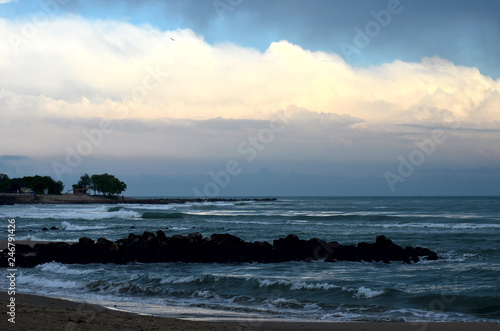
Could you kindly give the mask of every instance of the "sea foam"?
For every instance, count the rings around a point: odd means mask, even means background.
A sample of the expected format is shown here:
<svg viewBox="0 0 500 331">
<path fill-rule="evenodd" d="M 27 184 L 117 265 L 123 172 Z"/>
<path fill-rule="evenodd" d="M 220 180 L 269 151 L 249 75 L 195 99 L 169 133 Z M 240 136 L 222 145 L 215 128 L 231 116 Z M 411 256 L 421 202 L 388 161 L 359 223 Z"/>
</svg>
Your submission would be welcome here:
<svg viewBox="0 0 500 331">
<path fill-rule="evenodd" d="M 91 273 L 97 271 L 94 269 L 89 269 L 88 267 L 84 270 L 81 269 L 71 268 L 60 263 L 54 262 L 50 262 L 48 263 L 42 264 L 35 267 L 35 268 L 47 273 L 65 274 L 68 275 L 83 275 Z"/>
</svg>

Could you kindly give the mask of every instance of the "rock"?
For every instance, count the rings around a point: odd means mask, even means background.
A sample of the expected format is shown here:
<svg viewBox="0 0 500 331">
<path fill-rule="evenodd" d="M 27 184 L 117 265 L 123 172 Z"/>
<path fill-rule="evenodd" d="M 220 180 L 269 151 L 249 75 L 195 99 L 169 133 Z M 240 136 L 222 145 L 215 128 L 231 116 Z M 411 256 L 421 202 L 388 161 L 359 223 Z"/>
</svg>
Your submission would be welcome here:
<svg viewBox="0 0 500 331">
<path fill-rule="evenodd" d="M 156 235 L 160 242 L 162 244 L 167 242 L 167 238 L 165 234 L 162 230 L 158 230 L 156 234 Z"/>
<path fill-rule="evenodd" d="M 197 242 L 200 242 L 202 240 L 202 236 L 201 233 L 197 232 L 193 233 L 188 234 L 188 238 Z"/>
<path fill-rule="evenodd" d="M 99 238 L 96 243 L 97 246 L 102 247 L 109 247 L 114 244 L 113 243 L 113 242 L 104 238 Z"/>
<path fill-rule="evenodd" d="M 437 260 L 438 258 L 438 257 L 437 253 L 434 252 L 429 249 L 417 246 L 415 249 L 415 253 L 417 256 L 421 256 L 425 257 L 426 260 Z"/>
<path fill-rule="evenodd" d="M 18 253 L 24 254 L 25 253 L 30 253 L 34 251 L 34 250 L 30 245 L 24 244 L 19 244 L 18 242 L 15 246 L 15 252 Z M 8 248 L 7 248 L 3 251 L 8 252 L 9 252 Z"/>
<path fill-rule="evenodd" d="M 204 238 L 199 232 L 191 233 L 186 236 L 178 235 L 167 237 L 163 231 L 159 230 L 156 234 L 146 231 L 141 235 L 130 233 L 128 237 L 113 242 L 104 238 L 100 238 L 96 241 L 86 237 L 80 238 L 78 242 L 72 245 L 61 242 L 42 244 L 37 244 L 32 248 L 27 245 L 16 244 L 16 265 L 23 267 L 32 267 L 38 264 L 54 261 L 64 263 L 126 263 L 135 261 L 144 263 L 153 262 L 178 262 L 227 263 L 250 262 L 267 263 L 293 261 L 304 261 L 323 260 L 327 262 L 346 261 L 374 261 L 387 263 L 397 261 L 408 263 L 418 262 L 421 258 L 429 260 L 439 259 L 437 254 L 429 249 L 420 247 L 407 247 L 403 249 L 384 236 L 377 236 L 375 243 L 360 242 L 356 245 L 341 245 L 337 242 L 326 242 L 317 238 L 302 240 L 293 234 L 274 240 L 272 245 L 267 242 L 245 242 L 240 238 L 227 233 L 221 234 L 214 234 Z M 7 256 L 8 251 L 4 250 L 0 255 L 0 259 Z"/>
<path fill-rule="evenodd" d="M 143 239 L 147 241 L 152 238 L 156 238 L 156 235 L 155 234 L 151 232 L 145 231 L 142 236 Z"/>
<path fill-rule="evenodd" d="M 289 234 L 287 237 L 278 239 L 273 241 L 273 254 L 276 262 L 281 262 L 297 260 L 302 260 L 307 259 L 312 256 L 312 251 L 309 255 L 306 248 L 307 242 L 303 240 L 300 240 L 297 236 L 293 234 Z"/>
<path fill-rule="evenodd" d="M 90 238 L 86 237 L 83 237 L 79 239 L 79 244 L 85 246 L 90 246 L 94 245 L 95 241 Z"/>
<path fill-rule="evenodd" d="M 49 229 L 52 230 L 58 230 L 60 229 L 54 226 L 53 226 Z"/>
<path fill-rule="evenodd" d="M 41 230 L 44 231 L 48 231 L 48 228 L 45 227 Z"/>
<path fill-rule="evenodd" d="M 235 236 L 225 233 L 227 234 L 212 234 L 210 237 L 211 241 L 215 243 L 218 246 L 222 246 L 229 247 L 239 245 L 243 242 L 241 239 Z"/>
</svg>

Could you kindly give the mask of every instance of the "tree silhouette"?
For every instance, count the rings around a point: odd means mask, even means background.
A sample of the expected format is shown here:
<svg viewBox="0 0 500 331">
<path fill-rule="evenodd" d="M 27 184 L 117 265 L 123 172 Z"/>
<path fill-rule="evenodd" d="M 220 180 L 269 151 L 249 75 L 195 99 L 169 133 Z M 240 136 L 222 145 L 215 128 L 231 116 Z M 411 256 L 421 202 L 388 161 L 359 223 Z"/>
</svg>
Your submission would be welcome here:
<svg viewBox="0 0 500 331">
<path fill-rule="evenodd" d="M 127 188 L 126 184 L 115 177 L 106 173 L 99 175 L 92 175 L 90 178 L 91 183 L 90 188 L 96 192 L 101 193 L 105 195 L 118 194 L 122 193 Z"/>
</svg>

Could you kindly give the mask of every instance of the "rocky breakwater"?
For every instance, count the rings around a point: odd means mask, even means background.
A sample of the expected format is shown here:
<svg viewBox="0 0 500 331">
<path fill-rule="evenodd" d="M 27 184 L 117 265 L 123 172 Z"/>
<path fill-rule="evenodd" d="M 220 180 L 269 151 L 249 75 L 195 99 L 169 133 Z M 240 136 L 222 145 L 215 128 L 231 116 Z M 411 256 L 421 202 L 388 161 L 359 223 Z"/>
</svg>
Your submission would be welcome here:
<svg viewBox="0 0 500 331">
<path fill-rule="evenodd" d="M 160 230 L 155 234 L 151 232 L 145 232 L 141 235 L 131 234 L 126 238 L 120 239 L 114 242 L 100 237 L 97 241 L 86 237 L 80 238 L 78 243 L 71 244 L 60 242 L 53 242 L 45 244 L 36 244 L 33 248 L 27 245 L 16 244 L 16 266 L 21 267 L 30 267 L 52 261 L 69 264 L 106 263 L 125 264 L 129 262 L 140 262 L 145 263 L 160 262 L 239 263 L 245 262 L 272 263 L 292 261 L 303 261 L 322 260 L 326 262 L 347 261 L 363 261 L 390 262 L 399 261 L 407 263 L 414 263 L 422 260 L 435 260 L 439 258 L 436 253 L 426 248 L 416 247 L 409 247 L 403 248 L 384 236 L 376 236 L 376 243 L 366 243 L 362 242 L 355 245 L 342 245 L 337 242 L 326 242 L 320 239 L 301 240 L 297 236 L 292 234 L 284 238 L 274 240 L 272 245 L 267 242 L 247 242 L 230 234 L 214 234 L 205 238 L 199 233 L 192 233 L 186 236 L 178 235 L 167 237 L 164 232 Z M 1 267 L 7 267 L 7 249 L 1 253 Z"/>
</svg>

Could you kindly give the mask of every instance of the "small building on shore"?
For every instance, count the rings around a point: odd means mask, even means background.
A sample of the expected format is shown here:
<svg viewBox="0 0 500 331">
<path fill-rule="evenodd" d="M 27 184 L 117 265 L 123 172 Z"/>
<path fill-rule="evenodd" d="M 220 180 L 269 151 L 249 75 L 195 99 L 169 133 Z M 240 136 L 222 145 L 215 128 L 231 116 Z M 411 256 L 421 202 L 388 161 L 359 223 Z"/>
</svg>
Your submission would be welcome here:
<svg viewBox="0 0 500 331">
<path fill-rule="evenodd" d="M 78 195 L 89 195 L 88 190 L 90 189 L 86 188 L 80 188 L 76 189 L 73 189 L 73 194 Z"/>
</svg>

